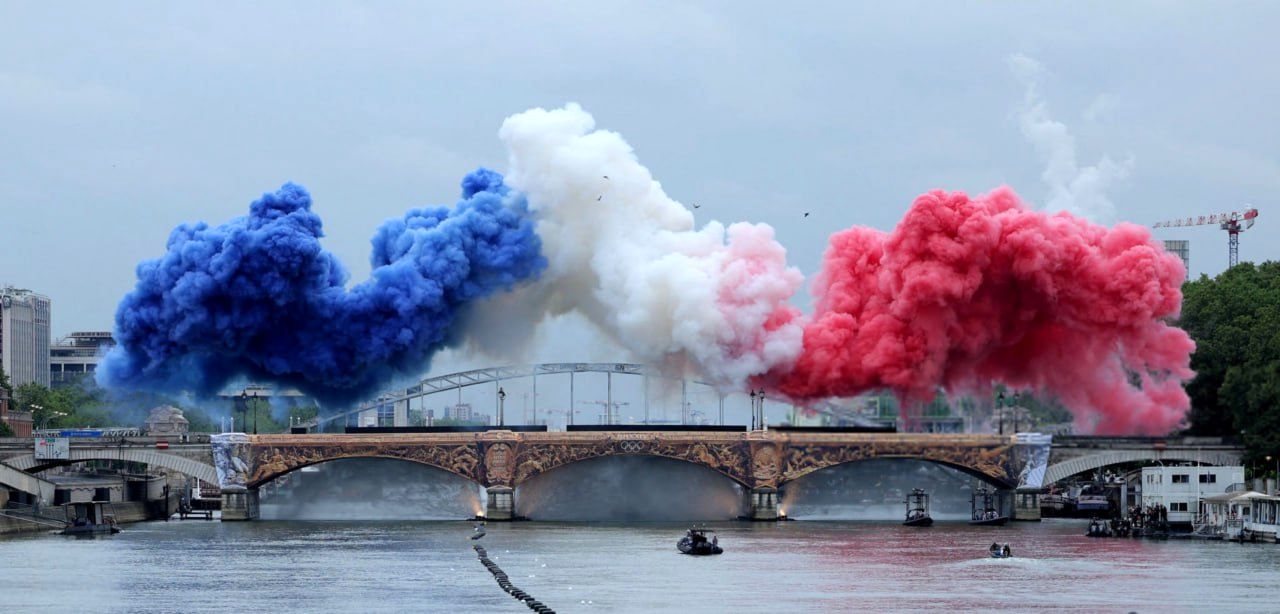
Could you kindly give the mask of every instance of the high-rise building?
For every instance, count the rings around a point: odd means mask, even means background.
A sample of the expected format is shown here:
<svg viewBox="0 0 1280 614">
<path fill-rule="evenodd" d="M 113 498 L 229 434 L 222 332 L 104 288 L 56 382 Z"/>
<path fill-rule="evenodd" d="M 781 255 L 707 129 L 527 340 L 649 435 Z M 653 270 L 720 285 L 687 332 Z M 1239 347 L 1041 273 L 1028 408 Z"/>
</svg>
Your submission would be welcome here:
<svg viewBox="0 0 1280 614">
<path fill-rule="evenodd" d="M 47 387 L 50 383 L 49 373 L 51 304 L 48 298 L 30 291 L 7 286 L 0 289 L 0 363 L 15 388 L 24 384 L 34 382 Z"/>
<path fill-rule="evenodd" d="M 1189 240 L 1163 240 L 1165 250 L 1180 257 L 1187 272 L 1188 280 L 1190 277 L 1189 252 Z"/>
<path fill-rule="evenodd" d="M 57 388 L 77 381 L 86 377 L 91 377 L 101 359 L 106 352 L 116 345 L 110 331 L 92 331 L 90 332 L 73 332 L 67 337 L 60 339 L 50 347 L 49 371 L 51 387 Z"/>
</svg>

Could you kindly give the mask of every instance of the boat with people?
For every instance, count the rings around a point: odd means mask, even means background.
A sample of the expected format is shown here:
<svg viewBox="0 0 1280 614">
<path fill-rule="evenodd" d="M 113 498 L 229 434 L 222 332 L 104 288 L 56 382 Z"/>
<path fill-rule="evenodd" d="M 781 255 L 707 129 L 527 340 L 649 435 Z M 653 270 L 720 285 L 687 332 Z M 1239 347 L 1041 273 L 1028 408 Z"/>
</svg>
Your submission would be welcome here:
<svg viewBox="0 0 1280 614">
<path fill-rule="evenodd" d="M 903 526 L 928 527 L 934 523 L 929 511 L 929 494 L 921 488 L 912 489 L 905 502 L 906 506 L 906 515 Z"/>
<path fill-rule="evenodd" d="M 724 551 L 718 544 L 718 539 L 712 530 L 694 527 L 689 529 L 686 533 L 677 543 L 677 548 L 681 553 L 691 555 L 719 555 Z"/>
<path fill-rule="evenodd" d="M 59 534 L 66 535 L 82 535 L 113 534 L 121 532 L 112 507 L 109 502 L 74 502 L 65 505 L 66 527 Z"/>
<path fill-rule="evenodd" d="M 1112 537 L 1114 534 L 1110 526 L 1105 522 L 1097 518 L 1093 518 L 1090 523 L 1087 529 L 1086 536 L 1098 538 L 1107 537 Z"/>
<path fill-rule="evenodd" d="M 1009 544 L 1005 543 L 1002 547 L 997 543 L 993 543 L 989 549 L 989 554 L 991 558 L 1001 559 L 1008 558 L 1012 558 L 1012 552 Z"/>
<path fill-rule="evenodd" d="M 1000 499 L 999 495 L 986 488 L 980 488 L 971 493 L 971 516 L 970 525 L 979 526 L 1004 526 L 1010 518 L 1002 513 L 998 505 Z"/>
</svg>

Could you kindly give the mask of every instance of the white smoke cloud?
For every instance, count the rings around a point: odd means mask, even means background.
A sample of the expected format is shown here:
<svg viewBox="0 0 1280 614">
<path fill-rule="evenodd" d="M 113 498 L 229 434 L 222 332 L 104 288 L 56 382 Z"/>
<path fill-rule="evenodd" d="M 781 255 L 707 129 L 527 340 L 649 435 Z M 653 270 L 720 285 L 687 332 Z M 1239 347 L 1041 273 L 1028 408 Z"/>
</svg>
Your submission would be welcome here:
<svg viewBox="0 0 1280 614">
<path fill-rule="evenodd" d="M 773 228 L 764 224 L 710 222 L 697 230 L 692 211 L 668 196 L 618 133 L 595 129 L 594 118 L 574 103 L 557 110 L 534 109 L 507 118 L 499 133 L 509 152 L 508 184 L 527 195 L 549 265 L 540 282 L 502 301 L 507 316 L 538 323 L 548 315 L 577 310 L 640 359 L 711 378 L 727 388 L 742 387 L 747 378 L 793 363 L 802 348 L 802 329 L 797 312 L 786 303 L 804 281 L 800 271 L 786 265 L 786 250 L 775 240 Z"/>
<path fill-rule="evenodd" d="M 1023 54 L 1014 54 L 1008 58 L 1008 64 L 1015 77 L 1027 88 L 1018 116 L 1021 132 L 1047 162 L 1042 177 L 1049 190 L 1044 207 L 1050 211 L 1065 211 L 1101 223 L 1114 222 L 1116 210 L 1106 191 L 1112 184 L 1127 177 L 1133 165 L 1132 157 L 1119 163 L 1104 154 L 1095 165 L 1082 167 L 1078 165 L 1075 138 L 1065 124 L 1050 117 L 1039 87 L 1045 72 L 1043 65 L 1036 60 Z"/>
</svg>

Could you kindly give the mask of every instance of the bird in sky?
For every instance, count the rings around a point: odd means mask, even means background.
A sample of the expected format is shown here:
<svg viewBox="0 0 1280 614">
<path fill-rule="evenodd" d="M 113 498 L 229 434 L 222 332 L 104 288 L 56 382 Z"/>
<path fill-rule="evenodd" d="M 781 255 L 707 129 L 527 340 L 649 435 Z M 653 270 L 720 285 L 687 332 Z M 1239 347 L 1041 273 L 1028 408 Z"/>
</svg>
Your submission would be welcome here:
<svg viewBox="0 0 1280 614">
<path fill-rule="evenodd" d="M 598 196 L 597 200 L 598 202 L 602 200 L 602 195 L 600 196 Z"/>
<path fill-rule="evenodd" d="M 693 203 L 692 206 L 696 209 L 700 208 L 700 205 Z"/>
<path fill-rule="evenodd" d="M 808 218 L 810 214 L 809 212 L 805 212 L 803 217 Z"/>
<path fill-rule="evenodd" d="M 610 178 L 606 175 L 603 175 L 603 178 L 607 180 Z"/>
</svg>

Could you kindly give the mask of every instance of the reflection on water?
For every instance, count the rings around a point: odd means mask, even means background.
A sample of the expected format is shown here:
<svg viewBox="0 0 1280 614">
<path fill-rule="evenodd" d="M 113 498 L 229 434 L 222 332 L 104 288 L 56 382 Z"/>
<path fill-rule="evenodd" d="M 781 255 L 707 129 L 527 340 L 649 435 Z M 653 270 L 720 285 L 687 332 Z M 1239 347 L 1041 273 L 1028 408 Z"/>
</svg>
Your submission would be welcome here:
<svg viewBox="0 0 1280 614">
<path fill-rule="evenodd" d="M 484 542 L 491 556 L 521 587 L 560 612 L 732 612 L 967 611 L 1158 612 L 1199 611 L 1211 604 L 1215 612 L 1271 611 L 1280 549 L 1276 545 L 1085 538 L 1083 521 L 1064 520 L 986 528 L 945 522 L 928 529 L 910 529 L 891 522 L 716 523 L 725 554 L 713 558 L 677 555 L 674 545 L 686 524 L 490 523 Z M 5 611 L 202 612 L 528 612 L 500 590 L 469 548 L 470 522 L 397 522 L 363 523 L 265 521 L 242 523 L 190 521 L 131 525 L 120 535 L 83 542 L 45 535 L 0 541 L 0 551 L 9 562 L 3 576 Z M 989 560 L 985 549 L 995 540 L 1012 544 L 1014 560 Z"/>
</svg>

